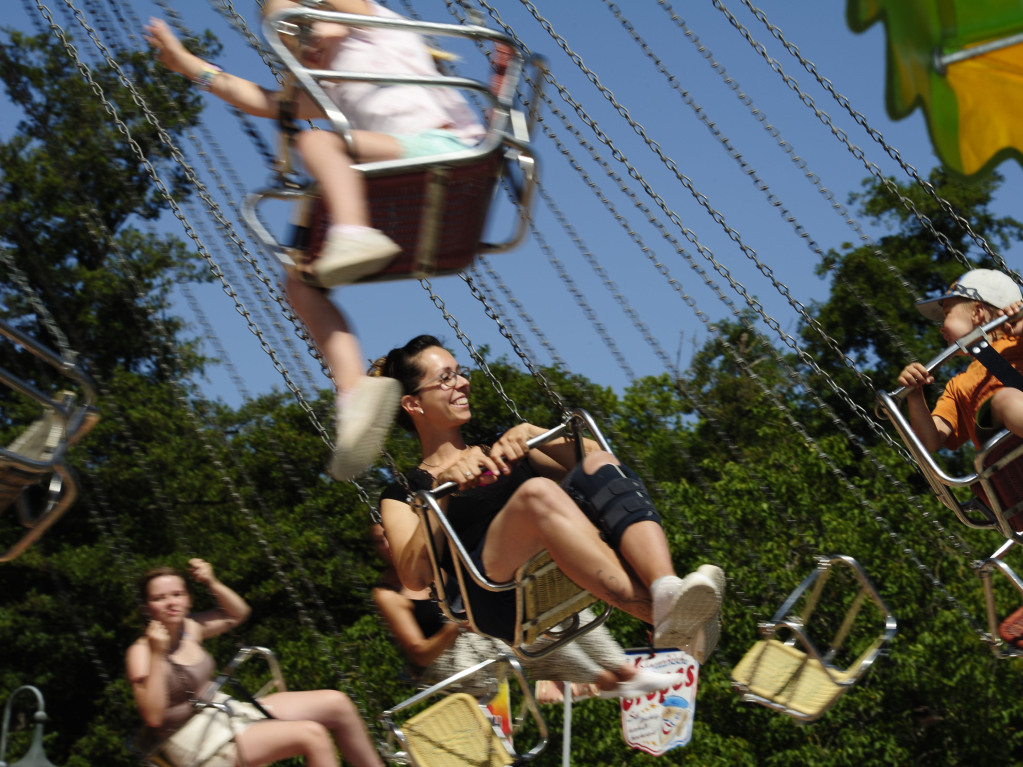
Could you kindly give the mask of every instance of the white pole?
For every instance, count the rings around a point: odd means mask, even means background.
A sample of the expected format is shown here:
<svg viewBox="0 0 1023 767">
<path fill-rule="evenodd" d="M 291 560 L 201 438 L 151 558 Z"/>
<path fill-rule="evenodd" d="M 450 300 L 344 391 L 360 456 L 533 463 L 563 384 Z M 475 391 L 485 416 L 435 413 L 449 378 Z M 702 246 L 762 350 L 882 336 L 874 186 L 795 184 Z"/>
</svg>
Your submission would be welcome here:
<svg viewBox="0 0 1023 767">
<path fill-rule="evenodd" d="M 562 761 L 563 767 L 569 767 L 570 763 L 571 740 L 572 704 L 573 700 L 572 685 L 570 682 L 564 682 L 564 715 L 563 738 Z"/>
</svg>

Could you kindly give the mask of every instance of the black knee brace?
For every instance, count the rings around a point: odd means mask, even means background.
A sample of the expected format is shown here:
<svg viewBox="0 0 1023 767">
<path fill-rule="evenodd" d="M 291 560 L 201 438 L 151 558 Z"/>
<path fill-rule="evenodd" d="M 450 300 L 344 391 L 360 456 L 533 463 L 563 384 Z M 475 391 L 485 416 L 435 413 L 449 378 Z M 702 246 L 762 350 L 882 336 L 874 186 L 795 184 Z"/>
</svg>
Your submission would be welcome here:
<svg viewBox="0 0 1023 767">
<path fill-rule="evenodd" d="M 661 520 L 645 487 L 636 474 L 627 467 L 611 464 L 605 464 L 592 474 L 586 474 L 581 463 L 574 467 L 563 481 L 562 486 L 586 515 L 601 532 L 605 541 L 617 552 L 624 530 L 634 523 L 649 520 L 660 524 Z"/>
</svg>

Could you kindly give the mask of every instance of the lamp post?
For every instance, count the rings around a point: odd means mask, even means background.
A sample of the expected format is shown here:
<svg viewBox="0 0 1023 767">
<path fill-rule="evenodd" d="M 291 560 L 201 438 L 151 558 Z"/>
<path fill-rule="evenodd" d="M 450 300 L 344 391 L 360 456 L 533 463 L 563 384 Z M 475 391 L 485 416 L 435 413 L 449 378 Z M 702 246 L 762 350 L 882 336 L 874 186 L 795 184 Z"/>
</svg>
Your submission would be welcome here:
<svg viewBox="0 0 1023 767">
<path fill-rule="evenodd" d="M 16 689 L 9 698 L 5 706 L 2 727 L 0 731 L 0 767 L 8 767 L 6 759 L 6 753 L 9 721 L 11 708 L 14 699 L 22 690 L 30 690 L 35 694 L 38 705 L 34 716 L 35 726 L 33 738 L 30 748 L 21 759 L 13 763 L 9 767 L 56 767 L 46 757 L 43 751 L 42 742 L 43 723 L 47 720 L 44 701 L 42 694 L 35 686 L 25 685 Z"/>
</svg>

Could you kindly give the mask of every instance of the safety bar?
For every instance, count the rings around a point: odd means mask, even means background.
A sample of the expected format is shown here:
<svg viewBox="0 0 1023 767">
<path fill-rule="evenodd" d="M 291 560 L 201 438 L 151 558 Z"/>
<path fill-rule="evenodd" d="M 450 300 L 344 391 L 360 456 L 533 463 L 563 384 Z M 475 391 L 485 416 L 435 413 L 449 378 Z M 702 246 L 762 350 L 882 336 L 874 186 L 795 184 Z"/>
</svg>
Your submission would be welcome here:
<svg viewBox="0 0 1023 767">
<path fill-rule="evenodd" d="M 924 365 L 928 372 L 932 372 L 951 358 L 963 354 L 968 354 L 969 345 L 982 338 L 987 339 L 988 334 L 1008 323 L 1014 322 L 1023 319 L 1023 311 L 1012 317 L 999 316 L 976 328 L 968 334 L 958 339 Z M 890 392 L 888 396 L 896 402 L 900 402 L 909 392 L 912 387 L 900 387 Z"/>
</svg>

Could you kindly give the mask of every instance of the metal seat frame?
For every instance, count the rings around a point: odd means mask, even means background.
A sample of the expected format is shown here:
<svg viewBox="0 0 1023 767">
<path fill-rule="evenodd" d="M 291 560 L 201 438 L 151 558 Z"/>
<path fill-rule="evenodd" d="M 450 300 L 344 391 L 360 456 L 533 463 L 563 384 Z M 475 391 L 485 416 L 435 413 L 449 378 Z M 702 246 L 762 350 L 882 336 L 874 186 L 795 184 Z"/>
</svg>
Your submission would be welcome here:
<svg viewBox="0 0 1023 767">
<path fill-rule="evenodd" d="M 894 637 L 897 627 L 896 619 L 863 569 L 856 560 L 843 554 L 819 558 L 817 566 L 789 596 L 769 622 L 759 623 L 759 629 L 765 638 L 754 645 L 732 671 L 732 685 L 742 696 L 742 700 L 760 704 L 804 722 L 812 722 L 824 714 L 838 699 L 870 669 L 884 645 Z M 860 585 L 842 623 L 831 640 L 829 648 L 824 654 L 815 646 L 806 629 L 818 604 L 829 575 L 835 565 L 849 567 Z M 848 668 L 840 668 L 833 661 L 851 632 L 862 607 L 869 597 L 884 617 L 884 628 Z M 803 610 L 798 615 L 792 611 L 803 596 L 807 597 Z M 781 631 L 791 635 L 784 641 L 778 638 Z"/>
<path fill-rule="evenodd" d="M 441 155 L 355 164 L 353 168 L 365 176 L 373 221 L 386 231 L 386 222 L 377 222 L 381 211 L 374 203 L 374 183 L 386 186 L 400 176 L 423 186 L 423 210 L 416 214 L 419 225 L 414 251 L 379 273 L 363 279 L 369 281 L 455 273 L 470 265 L 475 254 L 504 252 L 516 246 L 526 234 L 537 175 L 536 162 L 529 145 L 529 133 L 536 119 L 546 62 L 536 55 L 526 60 L 511 38 L 482 26 L 435 23 L 350 14 L 298 6 L 274 13 L 263 21 L 264 38 L 288 70 L 295 83 L 309 94 L 354 155 L 350 121 L 324 91 L 321 82 L 349 81 L 451 88 L 477 93 L 489 103 L 486 137 L 476 146 Z M 445 75 L 426 76 L 374 74 L 305 68 L 284 43 L 280 36 L 316 21 L 333 22 L 353 27 L 399 29 L 426 35 L 494 42 L 512 53 L 496 94 L 488 84 L 469 78 Z M 479 206 L 476 239 L 482 234 L 497 183 L 514 164 L 522 174 L 521 184 L 514 192 L 518 211 L 511 235 L 502 242 L 474 242 L 467 253 L 447 259 L 440 243 L 446 229 L 444 214 L 446 198 L 453 193 L 456 175 L 481 176 L 487 181 L 471 195 Z M 248 194 L 243 203 L 243 217 L 256 236 L 288 269 L 294 267 L 307 243 L 283 246 L 259 217 L 258 207 L 263 201 L 271 199 L 308 203 L 319 196 L 315 187 L 290 178 L 290 163 L 285 142 L 274 186 Z M 533 85 L 528 116 L 514 106 L 517 88 L 527 64 L 531 67 Z M 458 211 L 452 211 L 453 218 L 462 219 Z"/>
<path fill-rule="evenodd" d="M 1017 541 L 1007 540 L 989 557 L 975 564 L 984 587 L 985 604 L 988 626 L 988 632 L 985 637 L 993 654 L 1000 659 L 1005 659 L 1023 656 L 1023 647 L 1010 645 L 1002 637 L 999 628 L 1004 619 L 1000 617 L 996 604 L 994 591 L 995 587 L 994 573 L 1001 573 L 1014 588 L 1020 604 L 1023 604 L 1023 580 L 1005 560 L 1005 556 L 1015 548 Z"/>
<path fill-rule="evenodd" d="M 440 506 L 440 500 L 458 488 L 454 482 L 447 482 L 431 490 L 421 490 L 416 497 L 415 506 L 427 529 L 428 550 L 434 576 L 434 586 L 440 606 L 449 619 L 480 633 L 473 616 L 473 607 L 466 599 L 464 615 L 453 606 L 453 594 L 447 585 L 441 565 L 442 557 L 433 526 L 438 525 L 454 561 L 458 586 L 461 594 L 466 594 L 467 577 L 492 592 L 517 591 L 515 639 L 511 645 L 516 654 L 524 658 L 542 657 L 604 622 L 613 609 L 609 603 L 597 619 L 582 625 L 578 613 L 598 600 L 567 578 L 554 563 L 547 552 L 542 552 L 518 569 L 515 579 L 505 582 L 491 581 L 480 572 Z M 530 449 L 570 433 L 574 439 L 579 462 L 584 458 L 583 432 L 588 432 L 601 449 L 611 453 L 610 447 L 592 418 L 585 410 L 577 409 L 556 427 L 528 441 Z M 531 645 L 544 634 L 555 640 L 539 649 L 530 649 Z"/>
<path fill-rule="evenodd" d="M 28 427 L 22 435 L 7 447 L 0 447 L 0 514 L 14 504 L 20 521 L 29 531 L 0 555 L 0 562 L 10 561 L 20 555 L 50 528 L 77 498 L 79 481 L 66 459 L 66 450 L 84 436 L 98 421 L 99 415 L 93 405 L 96 397 L 95 384 L 74 361 L 60 356 L 9 324 L 0 319 L 0 334 L 16 345 L 37 357 L 77 384 L 82 396 L 81 403 L 75 404 L 76 396 L 65 391 L 56 400 L 31 383 L 0 367 L 0 382 L 42 407 L 44 411 L 42 417 Z M 45 483 L 46 489 L 41 499 L 32 495 L 35 489 Z"/>
<path fill-rule="evenodd" d="M 1023 657 L 1023 648 L 1012 647 L 1002 639 L 998 630 L 1000 622 L 995 602 L 993 576 L 997 571 L 1003 574 L 1023 600 L 1023 582 L 1004 558 L 1017 544 L 1023 543 L 1023 460 L 1023 440 L 1005 429 L 983 444 L 974 460 L 974 473 L 958 477 L 948 475 L 919 440 L 898 404 L 909 392 L 904 387 L 878 396 L 878 410 L 891 421 L 934 492 L 942 503 L 954 512 L 962 523 L 974 529 L 996 530 L 1007 539 L 991 556 L 974 564 L 984 585 L 986 611 L 989 630 L 985 638 L 997 658 Z M 931 373 L 952 357 L 971 352 L 975 344 L 988 340 L 988 334 L 1004 325 L 1006 317 L 997 317 L 951 345 L 924 366 Z M 953 490 L 967 487 L 973 492 L 968 499 L 960 500 Z"/>
<path fill-rule="evenodd" d="M 877 396 L 877 408 L 882 416 L 890 420 L 938 499 L 955 514 L 963 524 L 976 529 L 995 529 L 1008 539 L 1023 544 L 1023 536 L 1017 528 L 1023 515 L 1023 496 L 1012 497 L 1015 485 L 1023 486 L 1023 463 L 1016 463 L 1023 454 L 1023 442 L 1007 431 L 999 433 L 985 443 L 974 459 L 974 473 L 958 477 L 947 474 L 916 435 L 898 404 L 910 393 L 903 387 Z M 998 317 L 957 341 L 924 365 L 930 373 L 955 356 L 969 352 L 972 345 L 1006 323 L 1006 317 Z M 959 488 L 970 488 L 976 495 L 961 501 L 953 491 Z"/>
<path fill-rule="evenodd" d="M 464 669 L 445 680 L 424 689 L 381 714 L 379 719 L 389 730 L 389 762 L 420 767 L 463 767 L 467 756 L 459 747 L 485 755 L 485 767 L 514 764 L 519 765 L 531 761 L 545 749 L 548 739 L 548 728 L 518 660 L 508 653 Z M 459 687 L 463 681 L 484 671 L 496 677 L 502 666 L 507 666 L 504 675 L 514 677 L 521 699 L 512 728 L 513 739 L 529 714 L 537 728 L 537 742 L 524 754 L 508 749 L 481 703 L 465 693 L 448 691 Z M 398 716 L 439 695 L 446 696 L 424 710 L 400 722 Z M 447 716 L 452 707 L 458 709 L 457 723 Z M 448 751 L 443 744 L 444 738 L 459 745 Z"/>
</svg>

